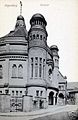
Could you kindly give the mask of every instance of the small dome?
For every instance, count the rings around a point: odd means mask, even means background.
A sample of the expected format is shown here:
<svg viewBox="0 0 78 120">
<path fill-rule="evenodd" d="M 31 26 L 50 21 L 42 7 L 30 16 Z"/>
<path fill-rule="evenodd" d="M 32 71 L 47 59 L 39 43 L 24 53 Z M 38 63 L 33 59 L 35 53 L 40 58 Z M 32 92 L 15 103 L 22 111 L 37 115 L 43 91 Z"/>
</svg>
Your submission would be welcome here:
<svg viewBox="0 0 78 120">
<path fill-rule="evenodd" d="M 43 15 L 38 13 L 36 14 L 35 14 L 31 17 L 35 18 L 38 17 L 44 19 L 45 19 Z"/>
<path fill-rule="evenodd" d="M 24 22 L 24 17 L 21 15 L 20 14 L 17 18 L 17 20 L 23 20 Z"/>
<path fill-rule="evenodd" d="M 50 48 L 50 50 L 54 50 L 54 49 L 58 51 L 59 51 L 58 47 L 56 45 L 52 45 Z"/>
<path fill-rule="evenodd" d="M 24 17 L 21 15 L 20 14 L 17 18 L 16 24 L 15 27 L 16 28 L 20 26 L 21 27 L 26 27 Z"/>
<path fill-rule="evenodd" d="M 32 21 L 36 20 L 37 19 L 38 19 L 44 22 L 46 26 L 47 24 L 47 23 L 43 15 L 38 13 L 36 14 L 34 14 L 31 19 L 30 22 L 31 25 Z"/>
</svg>

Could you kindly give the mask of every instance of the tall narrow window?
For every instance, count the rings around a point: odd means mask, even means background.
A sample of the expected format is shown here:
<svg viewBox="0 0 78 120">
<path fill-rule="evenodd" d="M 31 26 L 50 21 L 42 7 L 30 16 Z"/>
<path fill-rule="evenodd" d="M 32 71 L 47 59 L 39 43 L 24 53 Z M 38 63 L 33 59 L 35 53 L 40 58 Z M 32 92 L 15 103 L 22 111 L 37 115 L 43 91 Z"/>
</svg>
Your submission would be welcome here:
<svg viewBox="0 0 78 120">
<path fill-rule="evenodd" d="M 39 76 L 38 75 L 38 57 L 36 57 L 35 60 L 35 77 Z"/>
<path fill-rule="evenodd" d="M 22 96 L 22 91 L 20 91 L 20 96 Z"/>
<path fill-rule="evenodd" d="M 40 40 L 42 40 L 42 35 L 40 35 Z"/>
<path fill-rule="evenodd" d="M 41 97 L 43 92 L 43 91 L 41 91 L 40 94 Z"/>
<path fill-rule="evenodd" d="M 18 78 L 21 78 L 22 80 L 23 76 L 23 66 L 20 64 L 18 67 Z"/>
<path fill-rule="evenodd" d="M 17 66 L 14 64 L 13 63 L 12 70 L 12 77 L 15 78 L 17 77 Z"/>
<path fill-rule="evenodd" d="M 43 59 L 43 79 L 45 76 L 45 59 Z"/>
<path fill-rule="evenodd" d="M 18 91 L 16 91 L 16 96 L 18 96 Z"/>
<path fill-rule="evenodd" d="M 0 94 L 2 94 L 2 91 L 0 91 Z"/>
<path fill-rule="evenodd" d="M 3 70 L 2 72 L 3 69 L 1 64 L 0 66 L 0 79 L 2 79 L 3 75 Z"/>
<path fill-rule="evenodd" d="M 14 96 L 14 91 L 12 91 L 12 96 Z"/>
<path fill-rule="evenodd" d="M 39 35 L 38 33 L 36 38 L 39 39 Z"/>
<path fill-rule="evenodd" d="M 40 58 L 39 61 L 39 77 L 42 77 L 42 58 Z"/>
<path fill-rule="evenodd" d="M 31 58 L 31 77 L 33 77 L 33 58 Z"/>
<path fill-rule="evenodd" d="M 36 96 L 39 96 L 39 90 L 36 91 Z"/>
<path fill-rule="evenodd" d="M 33 36 L 33 39 L 35 39 L 35 33 Z"/>
</svg>

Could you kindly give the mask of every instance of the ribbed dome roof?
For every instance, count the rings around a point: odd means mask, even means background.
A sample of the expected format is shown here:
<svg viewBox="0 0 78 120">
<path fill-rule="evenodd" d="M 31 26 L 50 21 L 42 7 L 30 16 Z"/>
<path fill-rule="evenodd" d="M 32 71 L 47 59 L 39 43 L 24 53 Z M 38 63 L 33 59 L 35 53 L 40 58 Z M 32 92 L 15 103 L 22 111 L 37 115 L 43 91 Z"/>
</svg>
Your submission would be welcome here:
<svg viewBox="0 0 78 120">
<path fill-rule="evenodd" d="M 17 20 L 23 20 L 24 22 L 24 17 L 21 15 L 20 14 L 17 18 Z"/>
<path fill-rule="evenodd" d="M 43 15 L 38 13 L 35 14 L 31 17 L 34 18 L 38 17 L 44 19 L 45 19 Z"/>
<path fill-rule="evenodd" d="M 43 15 L 39 13 L 37 13 L 33 15 L 30 21 L 30 25 L 32 21 L 38 19 L 44 22 L 46 26 L 47 24 L 47 23 Z"/>
<path fill-rule="evenodd" d="M 58 51 L 59 50 L 57 46 L 56 45 L 52 45 L 50 48 L 51 50 L 56 49 Z"/>
</svg>

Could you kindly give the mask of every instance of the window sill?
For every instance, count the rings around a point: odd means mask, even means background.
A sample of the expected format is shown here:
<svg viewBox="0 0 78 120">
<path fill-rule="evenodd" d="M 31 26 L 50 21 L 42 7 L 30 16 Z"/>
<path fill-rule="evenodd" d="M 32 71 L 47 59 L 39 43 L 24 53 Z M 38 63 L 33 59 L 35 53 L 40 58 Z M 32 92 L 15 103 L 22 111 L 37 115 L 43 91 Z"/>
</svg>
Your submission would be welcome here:
<svg viewBox="0 0 78 120">
<path fill-rule="evenodd" d="M 19 79 L 23 79 L 23 77 L 18 77 Z"/>
<path fill-rule="evenodd" d="M 10 77 L 13 78 L 23 79 L 23 77 Z"/>
<path fill-rule="evenodd" d="M 16 77 L 10 77 L 13 78 L 18 78 Z"/>
</svg>

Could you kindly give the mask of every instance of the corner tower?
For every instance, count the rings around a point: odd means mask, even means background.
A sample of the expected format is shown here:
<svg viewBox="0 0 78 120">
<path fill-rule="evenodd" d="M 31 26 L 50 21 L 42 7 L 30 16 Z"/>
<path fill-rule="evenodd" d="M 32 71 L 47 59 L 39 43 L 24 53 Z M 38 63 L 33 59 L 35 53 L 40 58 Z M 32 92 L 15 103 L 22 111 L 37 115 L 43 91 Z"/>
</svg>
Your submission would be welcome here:
<svg viewBox="0 0 78 120">
<path fill-rule="evenodd" d="M 53 55 L 54 65 L 55 68 L 59 69 L 59 57 L 58 52 L 59 50 L 57 46 L 56 45 L 52 45 L 50 48 L 51 51 Z"/>
<path fill-rule="evenodd" d="M 59 50 L 57 46 L 56 45 L 52 45 L 50 48 L 51 52 L 52 52 L 54 64 L 53 74 L 54 86 L 55 84 L 57 88 L 58 86 L 58 80 L 59 68 L 59 57 L 58 52 Z"/>
<path fill-rule="evenodd" d="M 29 48 L 35 47 L 46 48 L 47 37 L 48 35 L 46 29 L 47 22 L 46 21 L 44 17 L 40 14 L 37 14 L 33 15 L 30 21 L 31 29 L 30 27 L 29 34 Z"/>
<path fill-rule="evenodd" d="M 28 85 L 27 83 L 28 90 L 28 94 L 31 95 L 36 96 L 37 93 L 35 92 L 39 91 L 39 94 L 40 96 L 40 91 L 44 92 L 43 93 L 43 98 L 45 98 L 46 82 L 45 83 L 46 75 L 46 56 L 47 40 L 47 35 L 48 37 L 47 33 L 46 28 L 47 23 L 44 17 L 40 14 L 37 14 L 33 15 L 30 21 L 30 25 L 31 25 L 28 35 L 29 41 L 29 51 L 28 49 L 29 55 L 29 63 L 28 67 L 29 65 L 28 80 Z M 32 91 L 33 87 L 35 88 L 32 94 Z"/>
</svg>

